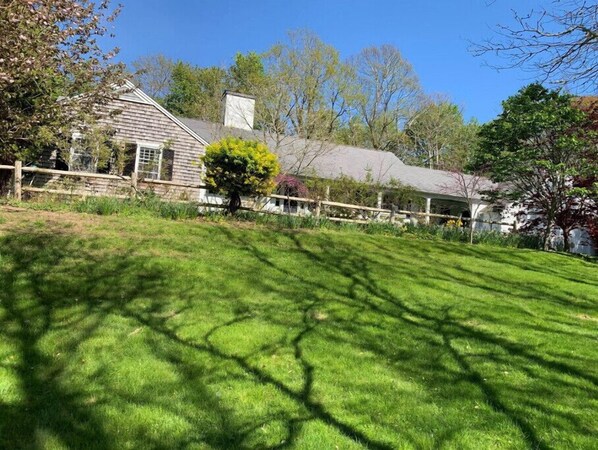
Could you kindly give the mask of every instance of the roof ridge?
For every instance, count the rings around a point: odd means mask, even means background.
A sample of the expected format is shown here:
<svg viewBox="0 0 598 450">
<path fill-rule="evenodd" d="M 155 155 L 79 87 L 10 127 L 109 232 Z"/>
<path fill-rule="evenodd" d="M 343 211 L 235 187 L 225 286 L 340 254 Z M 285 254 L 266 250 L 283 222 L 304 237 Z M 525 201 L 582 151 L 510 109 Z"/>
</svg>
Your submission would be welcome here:
<svg viewBox="0 0 598 450">
<path fill-rule="evenodd" d="M 329 143 L 338 147 L 342 147 L 362 151 L 373 152 L 391 155 L 392 157 L 397 159 L 402 164 L 406 164 L 394 153 L 387 150 L 382 150 L 371 148 L 364 147 L 360 147 L 353 145 L 339 143 L 333 142 Z M 206 125 L 216 126 L 228 129 L 232 129 L 242 131 L 246 133 L 249 133 L 260 130 L 249 130 L 227 126 L 220 123 L 215 122 L 207 121 L 203 119 L 179 116 L 179 120 L 189 120 L 193 121 L 200 122 Z M 314 139 L 309 139 L 298 136 L 289 135 L 285 135 L 285 137 L 292 138 L 305 141 L 317 143 L 326 143 L 325 141 Z"/>
</svg>

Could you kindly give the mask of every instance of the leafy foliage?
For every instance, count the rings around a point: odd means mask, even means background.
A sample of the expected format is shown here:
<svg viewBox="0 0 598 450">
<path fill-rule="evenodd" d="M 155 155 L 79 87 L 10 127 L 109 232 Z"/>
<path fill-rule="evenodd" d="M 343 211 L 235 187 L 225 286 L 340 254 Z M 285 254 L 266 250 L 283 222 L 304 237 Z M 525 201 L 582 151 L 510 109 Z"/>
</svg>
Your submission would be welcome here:
<svg viewBox="0 0 598 450">
<path fill-rule="evenodd" d="M 279 166 L 277 156 L 269 151 L 265 145 L 259 142 L 229 137 L 213 143 L 206 147 L 206 152 L 201 161 L 205 167 L 205 174 L 204 181 L 218 192 L 229 197 L 229 212 L 234 213 L 240 206 L 240 196 L 267 194 L 274 188 L 274 180 L 279 171 Z"/>
<path fill-rule="evenodd" d="M 164 104 L 167 109 L 176 114 L 188 117 L 198 117 L 205 120 L 220 121 L 220 99 L 226 83 L 226 70 L 216 67 L 199 68 L 180 61 L 172 68 L 172 80 L 169 93 L 164 100 Z"/>
<path fill-rule="evenodd" d="M 246 55 L 239 52 L 235 55 L 234 62 L 228 69 L 228 88 L 238 92 L 249 94 L 254 94 L 258 91 L 265 81 L 265 74 L 263 61 L 261 56 L 255 52 L 248 52 Z"/>
<path fill-rule="evenodd" d="M 354 88 L 357 93 L 350 101 L 354 111 L 358 113 L 367 141 L 364 146 L 382 150 L 396 151 L 400 128 L 412 114 L 420 99 L 422 91 L 416 74 L 411 65 L 396 47 L 389 45 L 365 48 L 349 61 L 354 75 Z"/>
<path fill-rule="evenodd" d="M 104 104 L 115 95 L 114 86 L 122 84 L 123 65 L 110 63 L 118 50 L 105 51 L 100 47 L 99 40 L 107 34 L 107 24 L 114 20 L 120 8 L 111 11 L 109 1 L 96 2 L 89 0 L 51 0 L 42 2 L 36 1 L 15 1 L 3 2 L 0 13 L 0 162 L 11 162 L 17 159 L 31 161 L 38 157 L 42 149 L 69 135 L 74 127 L 97 118 L 101 115 L 98 106 Z"/>
<path fill-rule="evenodd" d="M 275 179 L 276 189 L 278 194 L 299 197 L 306 197 L 309 193 L 309 191 L 304 183 L 298 178 L 294 176 L 286 174 L 279 174 Z"/>
<path fill-rule="evenodd" d="M 475 121 L 466 123 L 458 106 L 445 99 L 430 99 L 423 104 L 405 126 L 405 137 L 404 148 L 399 155 L 405 161 L 435 169 L 462 169 L 467 163 L 469 158 L 474 151 L 478 139 L 477 134 L 479 127 Z"/>
<path fill-rule="evenodd" d="M 307 179 L 305 183 L 309 191 L 309 197 L 316 199 L 329 199 L 335 202 L 372 207 L 377 207 L 380 192 L 382 195 L 382 207 L 387 208 L 397 207 L 399 209 L 407 208 L 411 205 L 421 205 L 423 200 L 412 187 L 403 185 L 399 182 L 394 180 L 387 184 L 375 182 L 370 178 L 364 181 L 357 180 L 349 176 L 343 175 L 333 180 L 325 180 L 315 177 Z M 364 213 L 356 210 L 350 211 L 344 208 L 338 208 L 330 207 L 330 211 L 333 215 L 350 217 Z"/>
<path fill-rule="evenodd" d="M 555 225 L 563 226 L 562 220 L 557 223 L 557 217 L 571 216 L 574 211 L 596 211 L 596 206 L 592 199 L 596 186 L 581 186 L 580 180 L 597 177 L 598 169 L 594 133 L 590 131 L 586 115 L 573 105 L 571 96 L 548 90 L 539 84 L 531 84 L 503 103 L 503 111 L 498 118 L 482 127 L 480 148 L 476 155 L 474 163 L 477 167 L 487 169 L 493 180 L 502 183 L 500 190 L 503 197 L 518 201 L 526 213 L 527 228 L 542 229 L 544 236 L 544 248 L 548 249 L 551 232 Z M 564 227 L 562 232 L 569 233 L 570 228 Z"/>
<path fill-rule="evenodd" d="M 306 176 L 316 159 L 334 150 L 336 143 L 390 151 L 409 163 L 436 168 L 462 168 L 477 142 L 477 126 L 475 122 L 465 123 L 458 107 L 442 97 L 433 98 L 425 96 L 413 67 L 395 46 L 389 45 L 365 48 L 355 56 L 343 60 L 337 48 L 323 41 L 315 34 L 307 30 L 289 31 L 287 38 L 264 53 L 237 53 L 230 67 L 197 67 L 180 61 L 170 69 L 167 60 L 157 58 L 141 59 L 136 65 L 155 72 L 153 76 L 145 75 L 146 83 L 151 89 L 163 88 L 163 73 L 171 71 L 171 77 L 164 105 L 176 114 L 216 122 L 220 121 L 222 90 L 231 90 L 255 96 L 255 129 L 267 136 L 273 150 L 293 148 L 286 161 L 289 173 Z"/>
<path fill-rule="evenodd" d="M 264 63 L 269 82 L 266 90 L 259 93 L 258 98 L 265 97 L 264 115 L 258 118 L 262 127 L 276 133 L 286 133 L 309 139 L 330 140 L 331 132 L 346 110 L 347 106 L 343 90 L 347 67 L 342 63 L 338 50 L 332 46 L 325 43 L 316 35 L 307 31 L 290 32 L 287 42 L 274 45 L 264 56 Z"/>
</svg>

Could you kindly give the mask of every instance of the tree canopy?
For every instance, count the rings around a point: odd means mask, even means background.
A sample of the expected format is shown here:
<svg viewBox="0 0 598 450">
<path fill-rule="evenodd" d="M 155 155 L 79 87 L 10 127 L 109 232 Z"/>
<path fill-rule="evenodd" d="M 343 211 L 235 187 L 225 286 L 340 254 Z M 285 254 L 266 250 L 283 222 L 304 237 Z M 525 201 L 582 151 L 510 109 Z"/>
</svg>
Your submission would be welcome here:
<svg viewBox="0 0 598 450">
<path fill-rule="evenodd" d="M 230 213 L 236 212 L 241 205 L 241 196 L 268 194 L 275 186 L 274 180 L 280 169 L 277 156 L 269 151 L 265 145 L 257 141 L 245 140 L 232 137 L 228 137 L 207 146 L 205 154 L 200 158 L 205 167 L 204 181 L 217 192 L 229 197 L 229 205 L 228 209 Z"/>
<path fill-rule="evenodd" d="M 357 94 L 351 99 L 351 103 L 360 120 L 363 124 L 368 147 L 383 150 L 396 151 L 399 131 L 402 125 L 407 122 L 417 108 L 418 103 L 422 98 L 422 93 L 419 81 L 411 65 L 402 55 L 396 47 L 389 45 L 385 45 L 378 47 L 370 47 L 363 50 L 349 61 L 355 77 L 354 81 Z"/>
<path fill-rule="evenodd" d="M 264 133 L 276 148 L 292 148 L 290 172 L 297 174 L 306 173 L 317 158 L 341 144 L 391 151 L 408 163 L 436 168 L 455 167 L 457 160 L 463 161 L 475 145 L 477 124 L 465 122 L 459 107 L 442 96 L 425 96 L 413 67 L 396 47 L 389 45 L 368 47 L 354 56 L 343 59 L 335 47 L 322 41 L 315 33 L 306 30 L 290 31 L 287 38 L 263 53 L 237 53 L 229 67 L 199 67 L 180 61 L 169 67 L 169 62 L 159 55 L 138 60 L 135 67 L 147 69 L 140 84 L 158 92 L 167 108 L 176 114 L 216 122 L 220 121 L 222 91 L 229 90 L 252 95 L 256 98 L 254 127 L 257 133 Z M 164 83 L 164 72 L 171 72 L 169 83 Z"/>
<path fill-rule="evenodd" d="M 504 197 L 516 201 L 524 208 L 526 227 L 542 230 L 544 238 L 544 247 L 548 249 L 550 236 L 554 226 L 560 226 L 567 240 L 570 230 L 563 226 L 564 221 L 558 219 L 575 212 L 596 211 L 596 205 L 589 205 L 595 195 L 596 186 L 586 186 L 584 182 L 597 176 L 598 172 L 596 143 L 585 113 L 575 106 L 572 97 L 554 90 L 549 90 L 536 83 L 523 88 L 515 95 L 503 102 L 503 111 L 498 118 L 482 127 L 480 132 L 481 140 L 473 165 L 487 170 L 493 181 L 500 183 L 499 193 Z"/>
<path fill-rule="evenodd" d="M 175 114 L 190 117 L 197 117 L 211 121 L 219 121 L 221 116 L 220 101 L 223 91 L 226 86 L 226 72 L 223 68 L 213 67 L 201 68 L 179 61 L 174 66 L 172 70 L 172 79 L 169 92 L 164 99 L 164 104 L 166 108 Z"/>
<path fill-rule="evenodd" d="M 175 64 L 173 60 L 162 54 L 154 54 L 140 57 L 131 63 L 135 72 L 131 75 L 137 86 L 141 88 L 146 93 L 159 102 L 163 101 L 170 91 L 172 80 L 173 71 Z"/>
<path fill-rule="evenodd" d="M 101 114 L 98 105 L 106 104 L 115 94 L 114 86 L 122 84 L 124 67 L 111 61 L 119 49 L 105 51 L 99 44 L 100 38 L 108 34 L 108 25 L 118 14 L 119 8 L 111 9 L 109 1 L 73 0 L 52 0 L 43 2 L 33 1 L 5 1 L 0 8 L 0 163 L 12 162 L 16 159 L 31 160 L 35 159 L 43 147 L 62 140 L 71 133 L 74 127 L 84 122 L 89 124 Z"/>
<path fill-rule="evenodd" d="M 433 169 L 440 169 L 461 170 L 466 166 L 477 144 L 479 126 L 475 121 L 465 122 L 463 115 L 458 106 L 443 98 L 425 100 L 405 126 L 404 149 L 400 150 L 400 155 L 405 161 L 418 165 L 423 165 Z"/>
</svg>

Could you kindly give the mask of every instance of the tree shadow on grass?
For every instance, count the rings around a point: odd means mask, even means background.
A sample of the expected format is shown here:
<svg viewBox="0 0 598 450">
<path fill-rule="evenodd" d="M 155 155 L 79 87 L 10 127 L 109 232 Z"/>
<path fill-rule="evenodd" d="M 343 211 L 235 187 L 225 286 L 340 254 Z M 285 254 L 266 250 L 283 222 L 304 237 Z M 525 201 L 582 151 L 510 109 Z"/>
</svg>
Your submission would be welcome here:
<svg viewBox="0 0 598 450">
<path fill-rule="evenodd" d="M 48 435 L 66 447 L 114 448 L 123 445 L 102 412 L 88 403 L 89 394 L 83 387 L 69 382 L 67 371 L 80 363 L 77 348 L 105 331 L 117 317 L 126 320 L 146 346 L 144 358 L 152 358 L 168 366 L 176 381 L 163 381 L 161 389 L 150 386 L 135 392 L 114 387 L 107 378 L 110 366 L 90 375 L 90 383 L 106 393 L 105 403 L 150 407 L 179 419 L 195 430 L 178 437 L 154 436 L 139 430 L 136 443 L 150 447 L 206 445 L 216 448 L 289 448 L 297 445 L 306 425 L 318 421 L 349 441 L 374 449 L 394 448 L 398 442 L 420 446 L 418 430 L 392 423 L 392 418 L 377 417 L 375 408 L 359 405 L 344 414 L 321 399 L 316 390 L 319 375 L 328 369 L 309 346 L 318 339 L 372 353 L 377 359 L 377 365 L 389 365 L 399 378 L 420 379 L 428 391 L 441 390 L 451 401 L 464 393 L 456 387 L 464 383 L 476 392 L 466 392 L 465 403 L 482 398 L 495 415 L 504 417 L 518 429 L 523 443 L 532 448 L 550 448 L 540 426 L 524 413 L 527 407 L 513 404 L 516 387 L 497 386 L 478 365 L 480 357 L 496 366 L 508 363 L 551 387 L 557 380 L 565 391 L 581 388 L 596 393 L 596 375 L 559 355 L 547 356 L 542 349 L 466 322 L 462 313 L 448 307 L 442 308 L 402 293 L 383 274 L 390 270 L 400 282 L 427 286 L 431 292 L 441 292 L 447 280 L 460 276 L 459 282 L 473 289 L 486 289 L 493 294 L 505 294 L 510 287 L 494 286 L 506 281 L 493 274 L 481 274 L 464 268 L 461 275 L 439 265 L 433 280 L 418 265 L 381 250 L 379 255 L 361 252 L 359 243 L 350 244 L 323 234 L 310 238 L 294 233 L 253 233 L 213 227 L 215 235 L 243 253 L 242 257 L 220 261 L 217 269 L 240 279 L 239 289 L 277 297 L 277 303 L 236 301 L 234 288 L 204 278 L 195 283 L 186 280 L 176 267 L 135 253 L 132 242 L 116 255 L 114 249 L 102 252 L 103 241 L 86 241 L 72 235 L 26 230 L 0 237 L 0 336 L 14 349 L 15 359 L 4 369 L 17 380 L 20 399 L 0 402 L 0 447 L 28 447 Z M 218 377 L 233 385 L 241 374 L 257 386 L 267 386 L 293 405 L 264 415 L 239 417 L 241 413 L 215 393 L 212 385 Z M 244 352 L 222 344 L 219 335 L 251 321 L 256 317 L 288 331 L 267 341 Z M 292 382 L 260 363 L 258 357 L 275 353 L 282 348 L 288 352 L 301 382 Z M 588 433 L 592 428 L 577 416 L 545 403 L 534 406 L 550 421 L 558 416 L 579 433 Z M 457 423 L 437 429 L 430 446 L 448 445 L 463 425 Z M 284 435 L 275 442 L 260 441 L 255 432 L 273 423 L 283 424 Z M 375 394 L 343 378 L 338 382 L 364 403 Z M 273 256 L 270 239 L 280 241 L 293 256 L 288 259 Z M 230 297 L 232 303 L 221 317 L 201 317 Z M 540 287 L 517 285 L 519 293 L 533 298 L 546 293 Z M 184 334 L 195 320 L 209 323 L 194 335 Z M 206 286 L 228 295 L 202 299 Z M 425 350 L 405 348 L 399 337 L 421 344 Z M 562 308 L 567 303 L 557 292 L 546 298 Z M 315 267 L 316 271 L 299 271 L 288 260 Z M 62 332 L 64 336 L 48 350 L 48 339 Z M 473 343 L 479 352 L 464 351 L 463 342 Z M 181 396 L 180 404 L 168 398 L 169 389 Z M 344 314 L 334 315 L 331 304 L 342 307 Z M 176 311 L 172 311 L 171 298 L 177 298 Z M 329 320 L 317 316 L 328 309 Z M 451 367 L 443 366 L 445 357 L 451 360 Z M 519 392 L 529 401 L 533 393 Z"/>
<path fill-rule="evenodd" d="M 5 373 L 15 380 L 13 392 L 17 393 L 17 399 L 0 403 L 0 445 L 6 448 L 39 447 L 48 442 L 73 448 L 113 448 L 113 443 L 106 433 L 101 419 L 94 414 L 89 395 L 81 388 L 68 383 L 65 373 L 74 365 L 82 365 L 87 361 L 77 360 L 76 348 L 95 334 L 116 310 L 132 298 L 156 291 L 161 274 L 147 267 L 143 260 L 124 254 L 118 258 L 104 258 L 87 250 L 85 242 L 71 235 L 30 228 L 0 237 L 0 336 L 9 346 Z M 45 341 L 51 333 L 64 335 L 50 353 L 44 347 Z"/>
<path fill-rule="evenodd" d="M 116 317 L 124 318 L 151 333 L 151 356 L 171 366 L 193 393 L 187 400 L 193 407 L 189 413 L 146 392 L 140 394 L 114 389 L 105 379 L 110 367 L 101 367 L 90 380 L 104 395 L 108 403 L 156 407 L 169 412 L 200 428 L 206 426 L 190 413 L 197 408 L 207 410 L 217 425 L 176 441 L 176 446 L 204 443 L 216 448 L 267 448 L 262 444 L 248 445 L 246 441 L 258 429 L 270 422 L 283 422 L 289 435 L 269 447 L 280 448 L 293 445 L 305 421 L 318 420 L 326 423 L 348 438 L 374 449 L 388 449 L 390 445 L 380 443 L 331 414 L 311 396 L 314 369 L 303 355 L 302 341 L 318 324 L 310 318 L 312 305 L 304 304 L 301 328 L 289 343 L 300 366 L 302 385 L 299 389 L 292 388 L 250 361 L 252 355 L 240 356 L 221 349 L 211 340 L 214 333 L 243 321 L 247 315 L 240 309 L 234 318 L 211 327 L 200 340 L 181 338 L 164 313 L 168 302 L 153 301 L 143 309 L 133 300 L 143 298 L 157 299 L 174 294 L 191 304 L 196 301 L 193 289 L 182 288 L 173 293 L 163 280 L 176 275 L 159 264 L 149 264 L 145 257 L 135 255 L 131 248 L 122 248 L 120 254 L 98 251 L 102 242 L 86 241 L 69 234 L 25 229 L 0 238 L 1 265 L 0 284 L 3 288 L 0 294 L 0 336 L 9 343 L 13 363 L 6 367 L 18 394 L 16 399 L 0 403 L 0 446 L 11 448 L 40 447 L 52 442 L 72 448 L 113 448 L 119 446 L 119 437 L 106 427 L 105 418 L 90 400 L 88 390 L 70 382 L 68 372 L 73 366 L 82 365 L 76 350 L 88 340 L 98 338 Z M 203 385 L 201 372 L 195 372 L 189 360 L 179 357 L 182 348 L 197 353 L 198 361 L 207 358 L 233 365 L 252 377 L 255 383 L 271 386 L 295 403 L 304 413 L 284 413 L 243 425 L 238 423 L 231 410 L 224 407 L 208 386 Z M 140 443 L 160 447 L 165 441 L 148 435 L 138 436 Z M 53 341 L 50 354 L 45 343 L 58 333 L 64 333 L 65 338 Z M 185 307 L 178 309 L 177 314 L 185 314 Z"/>
<path fill-rule="evenodd" d="M 598 278 L 590 279 L 581 279 L 577 270 L 580 263 L 589 267 L 598 266 L 598 258 L 583 257 L 579 255 L 564 253 L 544 252 L 536 250 L 523 249 L 519 250 L 475 245 L 457 245 L 439 242 L 437 248 L 443 248 L 451 252 L 509 266 L 525 271 L 530 271 L 571 282 L 583 284 L 594 287 L 598 287 Z M 552 260 L 550 264 L 545 263 L 548 257 Z"/>
<path fill-rule="evenodd" d="M 475 355 L 462 354 L 452 342 L 457 341 L 473 342 L 484 347 L 496 349 L 498 353 L 483 354 L 486 359 L 496 365 L 509 364 L 543 381 L 573 389 L 597 391 L 598 377 L 560 356 L 546 354 L 540 347 L 536 349 L 527 343 L 513 341 L 508 338 L 465 323 L 461 318 L 452 318 L 446 308 L 442 311 L 429 309 L 381 286 L 380 261 L 364 255 L 359 245 L 340 245 L 338 240 L 329 240 L 325 234 L 317 237 L 308 249 L 297 233 L 288 233 L 288 237 L 306 258 L 334 281 L 326 285 L 276 266 L 270 256 L 255 243 L 238 234 L 226 233 L 229 240 L 235 241 L 259 260 L 310 289 L 328 291 L 341 298 L 344 304 L 355 308 L 355 313 L 344 325 L 351 327 L 357 337 L 351 344 L 360 345 L 386 359 L 391 357 L 384 346 L 368 342 L 359 332 L 358 317 L 367 309 L 385 317 L 391 317 L 416 331 L 422 329 L 424 334 L 433 337 L 430 342 L 440 339 L 443 345 L 435 347 L 450 357 L 458 367 L 457 373 L 440 375 L 441 381 L 449 385 L 463 381 L 477 388 L 493 411 L 505 417 L 519 429 L 522 438 L 530 448 L 549 449 L 551 444 L 536 431 L 537 424 L 523 412 L 524 408 L 512 406 L 516 390 L 495 389 L 474 366 Z M 433 279 L 428 272 L 418 273 L 413 264 L 395 258 L 393 274 L 418 285 L 437 288 L 439 292 L 447 288 L 436 280 L 455 280 L 455 273 L 438 265 Z M 483 274 L 462 268 L 463 276 L 457 276 L 459 282 L 466 286 L 488 290 L 500 294 L 512 292 L 507 280 L 492 274 Z M 561 307 L 572 305 L 558 293 L 550 293 L 541 287 L 532 285 L 517 285 L 517 289 L 523 297 L 553 302 Z M 546 417 L 561 417 L 581 433 L 591 433 L 592 426 L 564 411 L 544 405 Z M 409 367 L 410 362 L 401 366 L 401 371 L 416 376 L 424 373 L 434 379 L 442 370 L 432 364 L 415 363 L 415 367 Z M 584 308 L 596 312 L 596 305 L 588 302 Z M 328 337 L 342 343 L 343 339 L 333 336 Z M 559 331 L 546 327 L 550 331 L 559 335 Z M 504 402 L 500 396 L 511 397 Z M 427 359 L 431 362 L 435 358 L 431 355 Z M 541 370 L 529 370 L 538 366 Z M 459 295 L 455 291 L 455 302 Z M 570 334 L 577 339 L 581 336 Z M 383 259 L 389 258 L 383 253 Z M 345 284 L 338 282 L 345 279 Z"/>
</svg>

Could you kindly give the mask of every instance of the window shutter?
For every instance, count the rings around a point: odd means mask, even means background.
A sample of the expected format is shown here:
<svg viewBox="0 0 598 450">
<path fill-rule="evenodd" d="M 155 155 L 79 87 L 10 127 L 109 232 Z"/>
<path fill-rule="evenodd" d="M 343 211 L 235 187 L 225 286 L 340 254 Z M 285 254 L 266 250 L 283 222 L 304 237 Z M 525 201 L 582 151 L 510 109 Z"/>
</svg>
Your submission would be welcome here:
<svg viewBox="0 0 598 450">
<path fill-rule="evenodd" d="M 123 167 L 123 171 L 122 176 L 129 176 L 133 173 L 135 169 L 135 165 L 137 149 L 137 145 L 133 143 L 128 143 L 125 145 L 124 162 Z"/>
<path fill-rule="evenodd" d="M 173 174 L 174 158 L 174 151 L 169 149 L 163 149 L 162 158 L 161 174 L 160 179 L 167 181 L 172 181 Z"/>
</svg>

